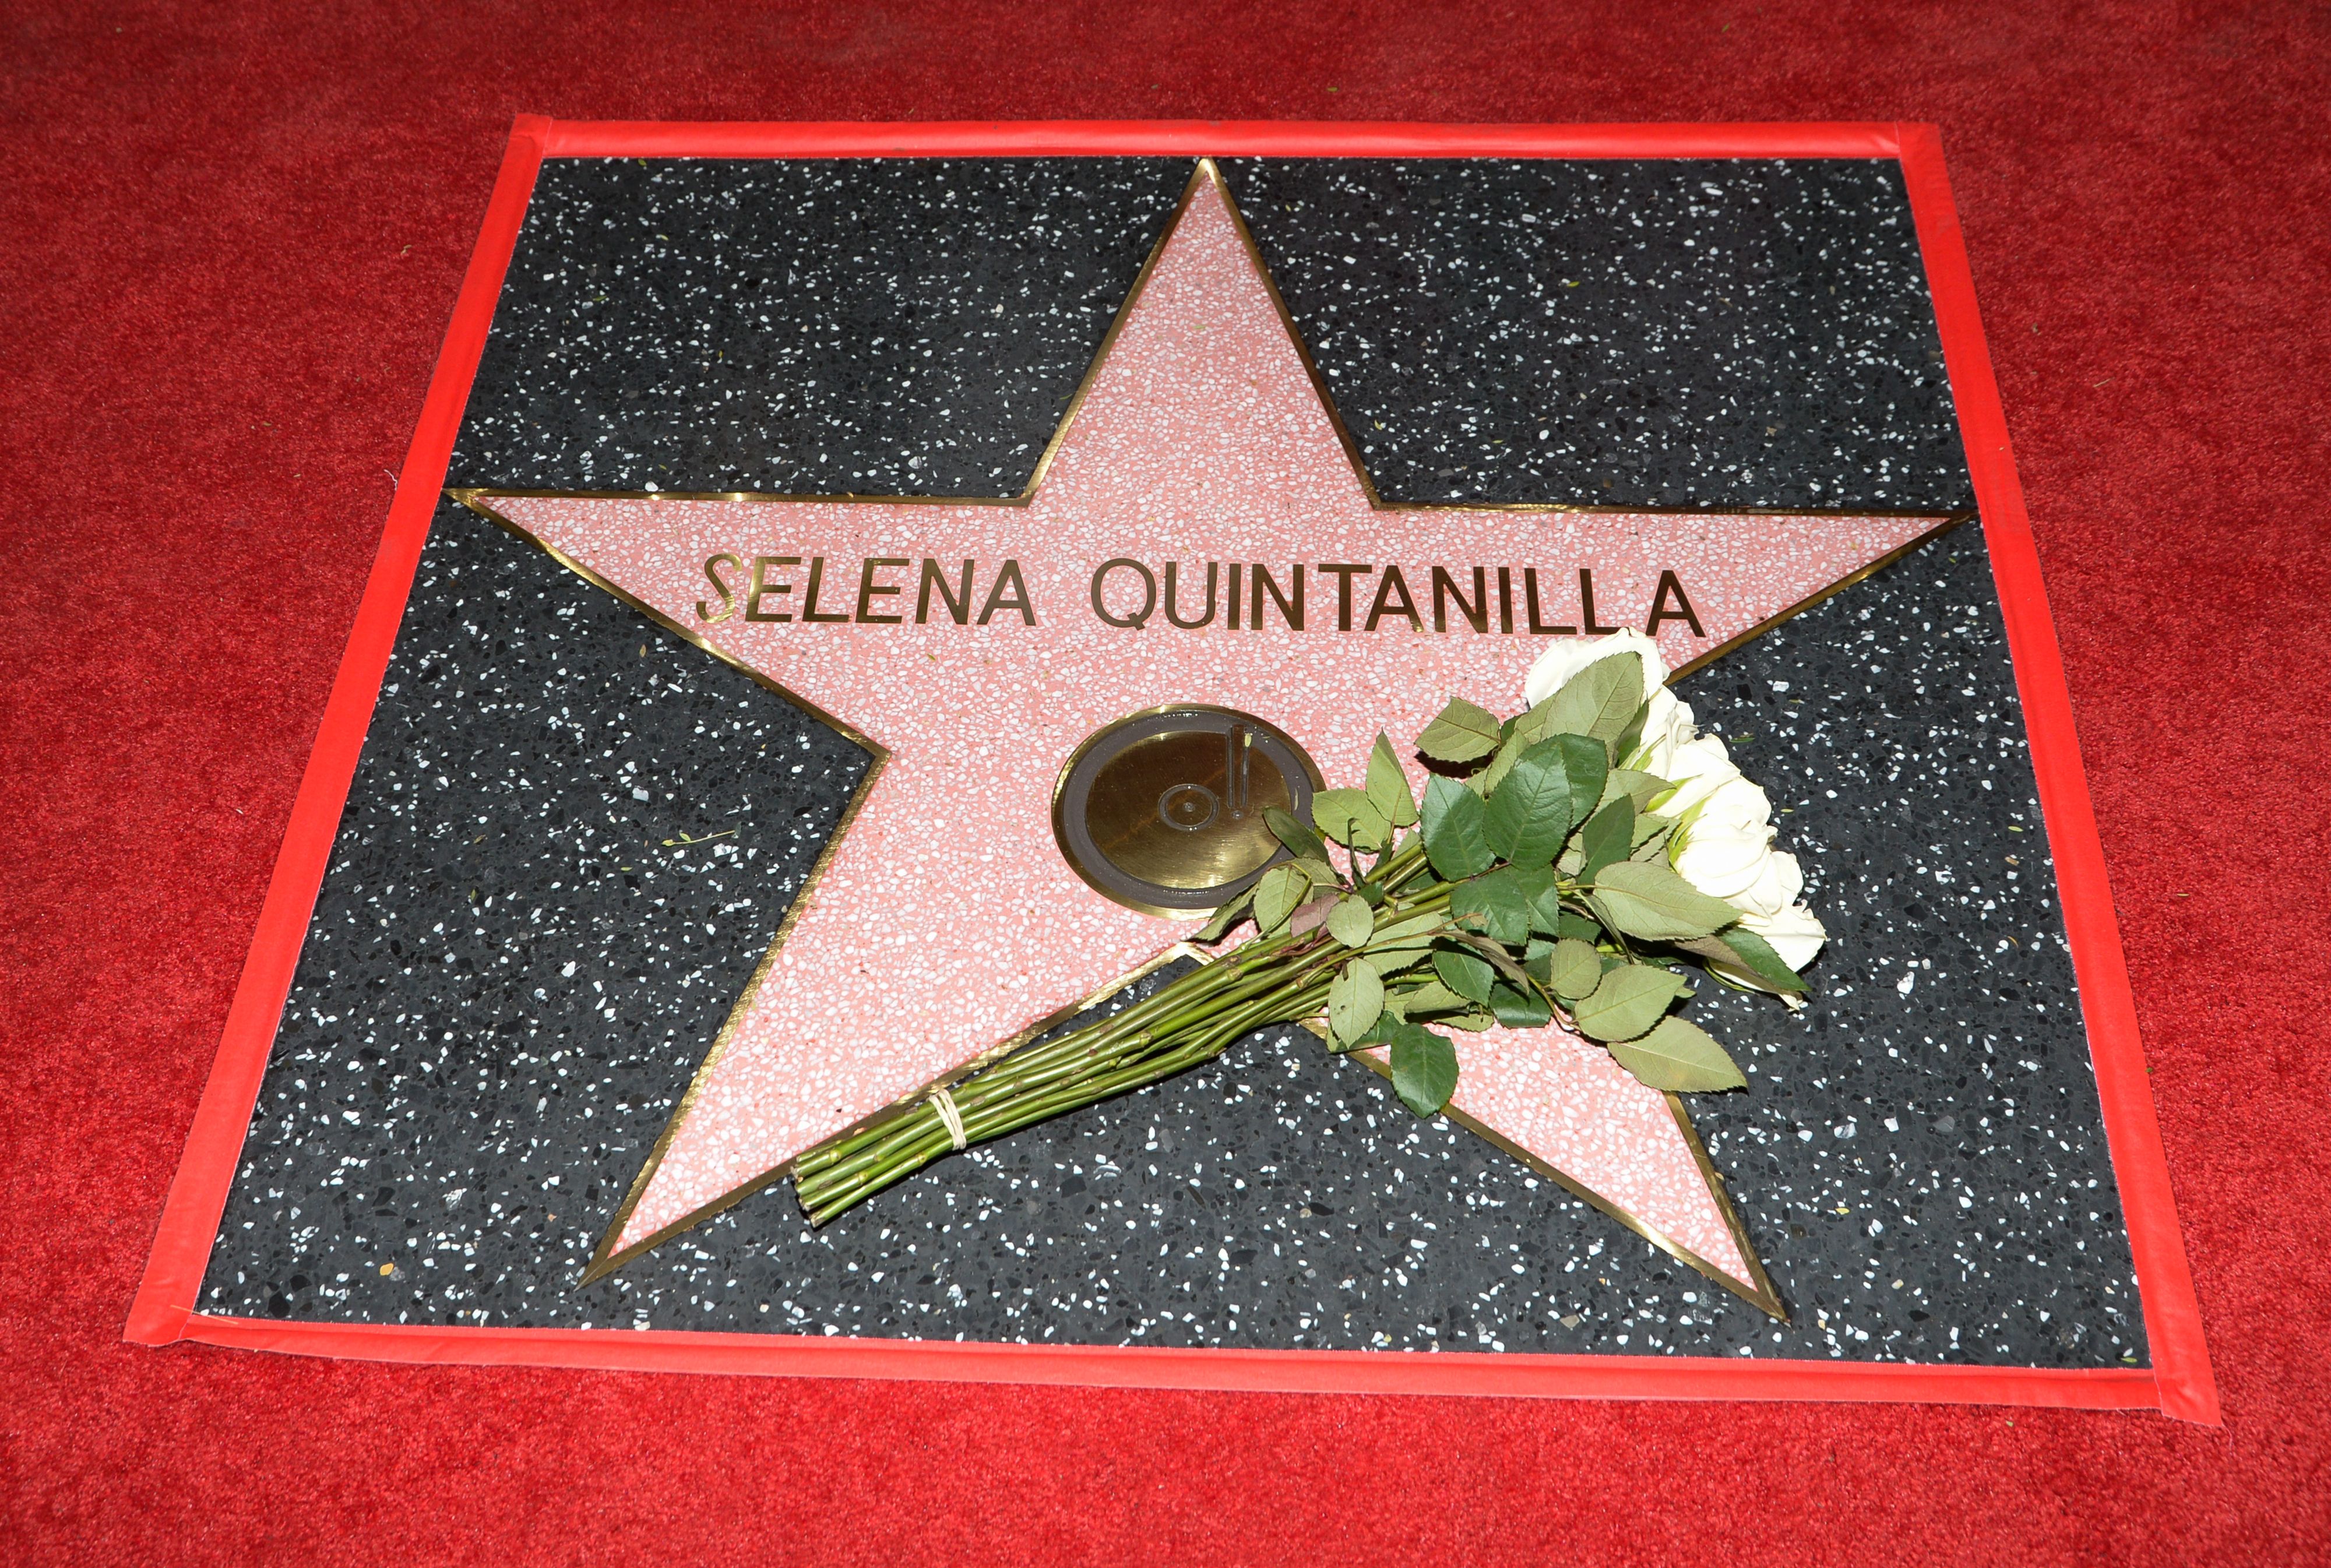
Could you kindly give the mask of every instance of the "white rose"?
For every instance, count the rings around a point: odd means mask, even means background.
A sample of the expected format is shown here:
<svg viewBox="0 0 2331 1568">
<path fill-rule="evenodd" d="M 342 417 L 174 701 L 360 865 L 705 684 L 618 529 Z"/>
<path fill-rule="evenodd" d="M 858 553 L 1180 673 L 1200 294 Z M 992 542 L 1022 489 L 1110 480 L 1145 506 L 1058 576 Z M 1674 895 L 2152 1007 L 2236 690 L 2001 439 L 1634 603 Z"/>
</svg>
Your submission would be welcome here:
<svg viewBox="0 0 2331 1568">
<path fill-rule="evenodd" d="M 1622 761 L 1624 765 L 1676 782 L 1682 776 L 1675 770 L 1679 752 L 1699 736 L 1691 706 L 1678 699 L 1663 686 L 1651 692 L 1644 726 L 1635 753 Z M 1720 758 L 1723 754 L 1721 745 L 1710 738 Z"/>
<path fill-rule="evenodd" d="M 1764 938 L 1790 969 L 1802 971 L 1820 951 L 1826 939 L 1825 928 L 1803 903 L 1793 903 L 1774 916 L 1745 914 L 1740 925 Z"/>
<path fill-rule="evenodd" d="M 1688 743 L 1698 734 L 1690 708 L 1675 698 L 1666 686 L 1670 672 L 1654 641 L 1629 629 L 1597 640 L 1564 642 L 1552 647 L 1534 663 L 1525 681 L 1525 701 L 1533 708 L 1553 697 L 1578 673 L 1598 660 L 1631 652 L 1640 657 L 1649 705 L 1637 750 L 1625 763 L 1660 777 L 1675 778 L 1664 766 L 1676 748 Z"/>
<path fill-rule="evenodd" d="M 1533 664 L 1525 682 L 1525 697 L 1532 708 L 1549 698 L 1579 672 L 1598 660 L 1631 652 L 1641 658 L 1650 702 L 1641 740 L 1628 765 L 1667 780 L 1676 787 L 1655 803 L 1661 815 L 1689 819 L 1678 831 L 1670 864 L 1691 885 L 1742 911 L 1741 926 L 1763 937 L 1793 970 L 1803 970 L 1826 943 L 1825 928 L 1799 898 L 1803 886 L 1803 870 L 1793 855 L 1774 851 L 1770 801 L 1763 790 L 1741 775 L 1719 736 L 1699 733 L 1691 708 L 1667 690 L 1668 669 L 1653 640 L 1631 630 L 1594 641 L 1568 641 L 1553 646 Z M 1727 974 L 1754 984 L 1754 976 L 1725 965 Z"/>
<path fill-rule="evenodd" d="M 1677 788 L 1654 802 L 1654 808 L 1662 815 L 1679 818 L 1729 784 L 1743 778 L 1719 737 L 1693 734 L 1679 743 L 1664 744 L 1651 755 L 1636 758 L 1642 770 L 1670 782 Z M 1689 710 L 1685 705 L 1677 704 L 1688 717 Z"/>
<path fill-rule="evenodd" d="M 1654 641 L 1629 629 L 1593 641 L 1565 641 L 1555 644 L 1534 663 L 1525 680 L 1525 698 L 1533 708 L 1558 692 L 1571 679 L 1593 662 L 1623 652 L 1634 652 L 1641 658 L 1647 692 L 1662 688 L 1670 673 Z"/>
<path fill-rule="evenodd" d="M 1769 801 L 1762 789 L 1736 774 L 1736 771 L 1701 801 L 1690 821 L 1679 831 L 1684 841 L 1670 858 L 1676 871 L 1697 889 L 1746 913 L 1773 916 L 1792 902 L 1802 888 L 1802 874 L 1793 857 L 1774 851 Z"/>
</svg>

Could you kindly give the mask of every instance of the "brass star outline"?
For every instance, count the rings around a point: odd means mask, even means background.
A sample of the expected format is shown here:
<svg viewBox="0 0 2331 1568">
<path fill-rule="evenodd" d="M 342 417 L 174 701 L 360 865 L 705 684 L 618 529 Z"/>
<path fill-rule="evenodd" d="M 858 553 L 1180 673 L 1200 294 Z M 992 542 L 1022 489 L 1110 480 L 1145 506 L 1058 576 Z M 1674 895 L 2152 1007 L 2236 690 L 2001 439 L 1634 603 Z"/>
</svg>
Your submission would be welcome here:
<svg viewBox="0 0 2331 1568">
<path fill-rule="evenodd" d="M 1392 501 L 1379 494 L 1357 442 L 1213 157 L 1200 158 L 1020 492 L 1012 496 L 907 496 L 850 492 L 822 494 L 741 491 L 643 491 L 470 487 L 448 489 L 448 497 L 550 556 L 561 565 L 682 640 L 730 665 L 865 749 L 871 760 L 757 964 L 603 1235 L 580 1283 L 586 1285 L 737 1204 L 791 1174 L 789 1158 L 619 1251 L 614 1245 L 816 890 L 818 882 L 877 783 L 890 755 L 880 743 L 697 633 L 511 520 L 492 504 L 505 499 L 758 502 L 777 505 L 848 504 L 1024 508 L 1032 505 L 1194 198 L 1209 188 L 1219 197 L 1340 444 L 1369 508 L 1382 512 L 1484 511 L 1643 515 L 1932 518 L 1935 526 L 1684 663 L 1670 678 L 1679 681 L 1926 546 L 1975 514 L 1858 508 L 1680 508 L 1549 501 Z M 1473 1117 L 1451 1108 L 1449 1118 L 1746 1301 L 1782 1321 L 1788 1317 L 1679 1095 L 1663 1097 L 1751 1278 L 1737 1278 L 1552 1164 L 1521 1148 Z M 1206 955 L 1178 943 L 1156 957 L 1013 1035 L 977 1058 L 852 1124 L 852 1131 L 968 1076 L 1169 963 Z M 1389 1069 L 1361 1052 L 1356 1055 L 1382 1077 Z"/>
</svg>

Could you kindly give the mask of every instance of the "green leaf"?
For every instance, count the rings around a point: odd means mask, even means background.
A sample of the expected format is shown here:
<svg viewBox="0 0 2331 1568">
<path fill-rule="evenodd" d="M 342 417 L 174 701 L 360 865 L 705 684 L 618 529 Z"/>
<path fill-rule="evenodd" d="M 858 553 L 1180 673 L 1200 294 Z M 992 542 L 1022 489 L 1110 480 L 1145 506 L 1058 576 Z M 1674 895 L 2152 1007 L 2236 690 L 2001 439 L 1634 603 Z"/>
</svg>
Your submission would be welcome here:
<svg viewBox="0 0 2331 1568">
<path fill-rule="evenodd" d="M 1382 978 L 1387 979 L 1425 960 L 1429 955 L 1431 949 L 1422 944 L 1417 946 L 1372 949 L 1360 955 L 1357 961 L 1367 964 Z"/>
<path fill-rule="evenodd" d="M 1736 926 L 1723 932 L 1720 939 L 1741 956 L 1745 967 L 1778 990 L 1784 992 L 1802 992 L 1807 989 L 1806 983 L 1777 953 L 1763 936 L 1743 927 Z"/>
<path fill-rule="evenodd" d="M 1667 970 L 1648 965 L 1625 964 L 1604 974 L 1592 993 L 1573 1003 L 1572 1012 L 1583 1034 L 1605 1042 L 1632 1040 L 1651 1029 L 1685 987 L 1683 978 Z"/>
<path fill-rule="evenodd" d="M 1338 1039 L 1355 1042 L 1379 1020 L 1384 1011 L 1384 993 L 1382 982 L 1373 969 L 1357 961 L 1347 963 L 1328 989 L 1327 1014 L 1330 1026 Z"/>
<path fill-rule="evenodd" d="M 1479 797 L 1457 782 L 1436 774 L 1428 783 L 1421 813 L 1427 856 L 1436 872 L 1446 881 L 1460 880 L 1488 869 L 1496 859 L 1484 836 L 1483 819 L 1486 808 Z"/>
<path fill-rule="evenodd" d="M 1340 887 L 1341 878 L 1327 861 L 1306 857 L 1291 862 L 1294 867 L 1304 874 L 1318 887 Z"/>
<path fill-rule="evenodd" d="M 1653 800 L 1675 787 L 1668 781 L 1648 773 L 1622 767 L 1610 770 L 1601 798 L 1604 803 L 1622 794 L 1631 799 L 1639 813 Z"/>
<path fill-rule="evenodd" d="M 1441 714 L 1429 724 L 1419 738 L 1418 748 L 1427 757 L 1442 763 L 1458 764 L 1474 760 L 1496 751 L 1501 738 L 1501 722 L 1492 714 L 1462 698 L 1453 698 Z"/>
<path fill-rule="evenodd" d="M 1472 1009 L 1465 1012 L 1435 1018 L 1432 1022 L 1437 1025 L 1449 1029 L 1469 1032 L 1482 1032 L 1497 1025 L 1498 1020 L 1493 1012 L 1479 1009 Z"/>
<path fill-rule="evenodd" d="M 1578 940 L 1592 946 L 1601 941 L 1604 935 L 1603 927 L 1594 920 L 1565 910 L 1562 915 L 1556 931 L 1561 937 Z"/>
<path fill-rule="evenodd" d="M 1599 793 L 1604 765 L 1600 747 L 1575 736 L 1557 736 L 1533 745 L 1521 754 L 1489 799 L 1484 827 L 1492 851 L 1518 865 L 1541 865 L 1551 861 L 1575 823 L 1578 797 Z M 1581 789 L 1587 773 L 1593 774 L 1593 793 Z"/>
<path fill-rule="evenodd" d="M 1549 704 L 1543 703 L 1517 716 L 1508 734 L 1507 745 L 1518 752 L 1552 736 L 1559 731 L 1552 722 L 1554 717 Z"/>
<path fill-rule="evenodd" d="M 1432 1116 L 1443 1109 L 1453 1093 L 1460 1074 L 1454 1045 L 1445 1037 L 1414 1025 L 1403 1025 L 1400 1035 L 1392 1041 L 1389 1056 L 1393 1084 L 1399 1098 L 1418 1116 Z"/>
<path fill-rule="evenodd" d="M 1387 1008 L 1395 1008 L 1404 1018 L 1424 1013 L 1440 1013 L 1461 1011 L 1476 1004 L 1471 1000 L 1459 994 L 1436 979 L 1427 979 L 1420 984 L 1388 993 L 1386 1002 Z"/>
<path fill-rule="evenodd" d="M 1698 1027 L 1681 1018 L 1669 1017 L 1639 1041 L 1609 1044 L 1608 1048 L 1618 1063 L 1651 1088 L 1670 1092 L 1702 1092 L 1746 1088 L 1745 1077 L 1720 1045 Z"/>
<path fill-rule="evenodd" d="M 1433 971 L 1449 989 L 1470 1002 L 1485 1003 L 1489 1001 L 1496 973 L 1487 960 L 1477 954 L 1456 946 L 1442 946 L 1433 951 L 1432 959 Z"/>
<path fill-rule="evenodd" d="M 1476 936 L 1460 937 L 1461 944 L 1474 951 L 1518 988 L 1528 984 L 1527 974 L 1505 947 L 1484 937 Z"/>
<path fill-rule="evenodd" d="M 1437 912 L 1419 915 L 1410 915 L 1381 927 L 1375 933 L 1375 939 L 1379 944 L 1405 942 L 1414 939 L 1420 941 L 1442 929 L 1446 923 L 1444 917 Z"/>
<path fill-rule="evenodd" d="M 1399 759 L 1387 738 L 1380 732 L 1367 764 L 1365 794 L 1379 813 L 1394 828 L 1413 825 L 1418 819 L 1413 796 Z"/>
<path fill-rule="evenodd" d="M 1515 761 L 1511 771 L 1492 794 L 1488 817 L 1491 847 L 1518 866 L 1546 863 L 1601 797 L 1608 768 L 1602 746 L 1587 737 L 1558 734 L 1530 745 Z"/>
<path fill-rule="evenodd" d="M 1393 828 L 1363 790 L 1337 789 L 1318 792 L 1312 801 L 1312 817 L 1315 827 L 1327 838 L 1353 848 L 1373 851 L 1381 849 L 1391 838 Z"/>
<path fill-rule="evenodd" d="M 1252 902 L 1254 889 L 1251 887 L 1217 909 L 1212 917 L 1201 927 L 1193 939 L 1197 942 L 1209 944 L 1220 940 L 1243 916 Z"/>
<path fill-rule="evenodd" d="M 1737 911 L 1723 902 L 1698 892 L 1667 866 L 1658 862 L 1624 861 L 1604 868 L 1595 879 L 1591 902 L 1608 926 L 1645 940 L 1679 941 L 1708 936 L 1737 918 Z"/>
<path fill-rule="evenodd" d="M 1770 989 L 1784 993 L 1801 993 L 1807 989 L 1805 982 L 1793 972 L 1762 936 L 1737 925 L 1717 936 L 1676 944 L 1679 948 L 1719 965 L 1727 965 L 1755 976 Z"/>
<path fill-rule="evenodd" d="M 1259 931 L 1267 936 L 1286 924 L 1294 910 L 1309 898 L 1312 883 L 1309 875 L 1297 864 L 1282 863 L 1270 867 L 1255 884 L 1253 904 Z"/>
<path fill-rule="evenodd" d="M 1301 820 L 1276 806 L 1265 807 L 1265 821 L 1270 831 L 1298 860 L 1310 859 L 1324 863 L 1329 863 L 1328 853 L 1318 832 Z"/>
<path fill-rule="evenodd" d="M 1549 935 L 1555 934 L 1562 913 L 1558 880 L 1553 870 L 1547 867 L 1514 868 L 1512 874 L 1528 908 L 1533 929 Z"/>
<path fill-rule="evenodd" d="M 1594 660 L 1579 671 L 1556 694 L 1532 712 L 1545 714 L 1544 724 L 1554 732 L 1587 736 L 1603 744 L 1607 759 L 1609 745 L 1624 732 L 1646 701 L 1641 658 L 1622 652 Z"/>
<path fill-rule="evenodd" d="M 1500 868 L 1460 884 L 1452 892 L 1449 913 L 1453 923 L 1484 934 L 1501 944 L 1520 945 L 1527 940 L 1530 927 L 1530 908 L 1512 870 Z"/>
<path fill-rule="evenodd" d="M 1675 825 L 1674 819 L 1656 814 L 1641 813 L 1640 807 L 1634 820 L 1632 836 L 1633 849 L 1639 850 L 1671 831 Z"/>
<path fill-rule="evenodd" d="M 1568 735 L 1554 736 L 1550 743 L 1561 748 L 1572 789 L 1572 819 L 1574 823 L 1584 822 L 1600 801 L 1609 768 L 1599 746 L 1587 738 Z"/>
<path fill-rule="evenodd" d="M 1611 755 L 1614 761 L 1630 757 L 1640 746 L 1641 735 L 1648 719 L 1649 705 L 1648 698 L 1638 707 L 1630 721 L 1611 742 Z"/>
<path fill-rule="evenodd" d="M 1388 1007 L 1379 1016 L 1376 1022 L 1354 1040 L 1345 1041 L 1336 1036 L 1331 1029 L 1322 1032 L 1330 1050 L 1339 1054 L 1366 1046 L 1389 1046 L 1403 1026 L 1405 1022 Z"/>
<path fill-rule="evenodd" d="M 1498 1022 L 1510 1028 L 1533 1028 L 1544 1026 L 1552 1020 L 1552 1011 L 1546 1000 L 1533 990 L 1527 993 L 1500 983 L 1493 988 L 1489 1003 L 1491 1011 Z"/>
<path fill-rule="evenodd" d="M 1600 953 L 1587 942 L 1565 937 L 1556 944 L 1549 959 L 1546 983 L 1551 990 L 1566 1002 L 1575 1003 L 1593 994 L 1602 983 L 1603 970 Z"/>
<path fill-rule="evenodd" d="M 1325 921 L 1329 934 L 1345 947 L 1358 948 L 1365 946 L 1373 935 L 1375 927 L 1375 912 L 1364 898 L 1348 895 L 1337 899 Z"/>
<path fill-rule="evenodd" d="M 1428 956 L 1432 937 L 1447 929 L 1443 918 L 1436 914 L 1397 921 L 1379 928 L 1374 935 L 1365 955 L 1380 975 L 1388 975 L 1423 961 Z"/>
<path fill-rule="evenodd" d="M 1580 848 L 1584 856 L 1581 879 L 1591 879 L 1605 867 L 1626 859 L 1631 851 L 1634 808 L 1631 800 L 1623 794 L 1613 799 L 1589 819 L 1580 833 Z"/>
<path fill-rule="evenodd" d="M 1520 755 L 1533 741 L 1523 737 L 1518 733 L 1509 733 L 1487 767 L 1472 774 L 1465 781 L 1470 789 L 1488 799 L 1504 780 Z"/>
</svg>

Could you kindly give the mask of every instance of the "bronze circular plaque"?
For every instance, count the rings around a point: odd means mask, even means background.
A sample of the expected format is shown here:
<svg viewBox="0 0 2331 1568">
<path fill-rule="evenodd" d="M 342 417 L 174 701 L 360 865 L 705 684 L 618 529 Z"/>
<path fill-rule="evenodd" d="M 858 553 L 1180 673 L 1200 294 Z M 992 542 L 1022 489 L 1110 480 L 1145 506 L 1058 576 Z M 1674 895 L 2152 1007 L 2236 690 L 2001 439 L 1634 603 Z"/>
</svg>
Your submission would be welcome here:
<svg viewBox="0 0 2331 1568">
<path fill-rule="evenodd" d="M 1235 895 L 1286 851 L 1267 826 L 1264 811 L 1273 806 L 1307 822 L 1321 777 L 1308 754 L 1283 731 L 1249 714 L 1193 703 L 1134 714 L 1096 731 L 1070 758 L 1056 786 L 1053 814 L 1056 835 L 1066 860 L 1091 887 L 1117 902 L 1148 913 L 1170 915 L 1209 911 Z"/>
</svg>

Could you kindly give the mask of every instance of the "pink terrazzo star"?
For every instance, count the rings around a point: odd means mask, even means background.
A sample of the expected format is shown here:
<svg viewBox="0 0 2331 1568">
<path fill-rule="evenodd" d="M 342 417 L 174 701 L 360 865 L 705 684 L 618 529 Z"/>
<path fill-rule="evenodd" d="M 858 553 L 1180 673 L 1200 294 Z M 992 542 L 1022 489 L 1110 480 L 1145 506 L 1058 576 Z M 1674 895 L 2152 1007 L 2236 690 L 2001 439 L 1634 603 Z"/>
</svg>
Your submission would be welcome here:
<svg viewBox="0 0 2331 1568">
<path fill-rule="evenodd" d="M 1210 169 L 1201 179 L 1026 505 L 509 497 L 482 503 L 560 555 L 869 737 L 889 753 L 797 917 L 698 1080 L 600 1257 L 612 1263 L 718 1210 L 819 1140 L 923 1088 L 1132 971 L 1187 936 L 1190 926 L 1119 908 L 1080 881 L 1056 848 L 1049 808 L 1061 765 L 1087 735 L 1135 710 L 1193 700 L 1249 710 L 1291 733 L 1334 784 L 1357 784 L 1376 731 L 1413 737 L 1452 693 L 1510 713 L 1539 651 L 1527 603 L 1499 604 L 1500 567 L 1517 602 L 1536 568 L 1541 625 L 1586 626 L 1578 572 L 1590 570 L 1602 623 L 1654 629 L 1671 665 L 1682 665 L 1904 546 L 1934 527 L 1934 518 L 1629 515 L 1372 506 Z M 1554 1028 L 1462 1036 L 1456 1112 L 1753 1299 L 1763 1283 L 1678 1107 L 1575 1037 Z M 1262 563 L 1281 592 L 1307 567 L 1302 628 L 1262 598 L 1198 629 L 1113 626 L 1096 611 L 1094 571 L 1113 557 L 1180 565 L 1186 621 L 1209 563 Z M 1138 575 L 1118 570 L 1099 600 L 1119 620 L 1140 603 Z M 1471 601 L 1434 611 L 1435 565 Z M 1698 625 L 1657 597 L 1662 573 L 1672 573 Z M 928 559 L 963 606 L 921 586 Z M 1417 611 L 1412 619 L 1386 585 L 1396 565 Z M 742 613 L 756 557 L 764 591 L 750 622 Z"/>
</svg>

